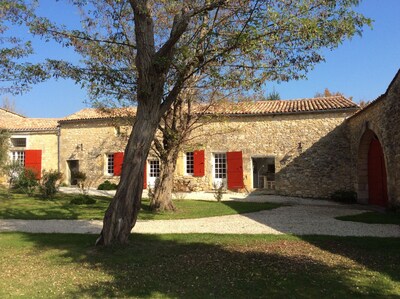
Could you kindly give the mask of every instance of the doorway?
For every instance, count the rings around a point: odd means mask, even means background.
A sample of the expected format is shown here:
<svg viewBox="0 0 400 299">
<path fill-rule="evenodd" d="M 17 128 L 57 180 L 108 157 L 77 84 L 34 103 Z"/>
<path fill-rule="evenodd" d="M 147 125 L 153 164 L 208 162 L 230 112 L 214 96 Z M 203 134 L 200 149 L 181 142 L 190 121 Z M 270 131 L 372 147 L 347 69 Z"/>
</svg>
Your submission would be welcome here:
<svg viewBox="0 0 400 299">
<path fill-rule="evenodd" d="M 252 158 L 253 172 L 253 188 L 259 189 L 275 190 L 275 157 L 258 157 Z"/>
<path fill-rule="evenodd" d="M 78 183 L 78 179 L 77 181 L 76 175 L 79 171 L 79 160 L 69 160 L 67 161 L 69 172 L 70 182 L 69 182 L 71 186 L 76 186 Z"/>
<path fill-rule="evenodd" d="M 368 188 L 369 198 L 368 203 L 373 205 L 377 205 L 386 207 L 388 202 L 387 187 L 387 183 L 386 170 L 384 156 L 382 148 L 380 143 L 378 139 L 374 138 L 370 142 L 368 154 Z"/>
</svg>

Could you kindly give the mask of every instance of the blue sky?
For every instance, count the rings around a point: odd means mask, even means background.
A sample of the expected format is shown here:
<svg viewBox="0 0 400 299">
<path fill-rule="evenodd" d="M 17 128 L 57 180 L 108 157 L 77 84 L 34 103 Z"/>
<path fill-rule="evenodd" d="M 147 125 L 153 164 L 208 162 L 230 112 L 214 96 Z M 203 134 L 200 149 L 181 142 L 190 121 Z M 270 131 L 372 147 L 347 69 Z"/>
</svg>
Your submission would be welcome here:
<svg viewBox="0 0 400 299">
<path fill-rule="evenodd" d="M 278 84 L 273 82 L 267 84 L 265 90 L 266 94 L 275 89 L 283 99 L 305 98 L 314 96 L 316 92 L 322 92 L 326 88 L 344 93 L 348 97 L 352 96 L 355 102 L 362 100 L 373 100 L 386 91 L 389 84 L 400 67 L 400 0 L 363 0 L 357 10 L 374 20 L 373 30 L 366 28 L 362 37 L 355 36 L 352 40 L 346 41 L 337 49 L 323 52 L 326 61 L 318 65 L 309 72 L 307 80 L 293 81 Z M 29 92 L 18 96 L 4 95 L 16 102 L 17 111 L 29 117 L 63 117 L 88 106 L 85 102 L 87 93 L 72 82 L 65 80 L 51 81 L 33 86 Z M 59 9 L 60 2 L 49 0 L 46 3 L 46 13 L 57 17 L 59 21 L 73 22 L 78 14 L 68 13 L 68 9 Z M 63 49 L 54 44 L 38 45 L 38 57 L 50 56 L 56 58 L 72 54 L 68 49 Z"/>
</svg>

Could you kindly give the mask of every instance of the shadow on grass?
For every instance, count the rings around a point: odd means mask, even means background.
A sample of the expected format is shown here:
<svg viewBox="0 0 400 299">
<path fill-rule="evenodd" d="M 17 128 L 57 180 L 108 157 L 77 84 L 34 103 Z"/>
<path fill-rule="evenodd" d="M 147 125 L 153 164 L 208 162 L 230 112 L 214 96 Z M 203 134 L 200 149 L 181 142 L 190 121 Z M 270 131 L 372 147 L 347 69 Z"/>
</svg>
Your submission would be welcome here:
<svg viewBox="0 0 400 299">
<path fill-rule="evenodd" d="M 56 196 L 54 199 L 47 199 L 37 196 L 27 198 L 19 197 L 18 195 L 12 194 L 14 197 L 9 200 L 2 202 L 2 206 L 0 210 L 0 219 L 14 219 L 37 220 L 60 219 L 74 220 L 75 219 L 94 219 L 101 220 L 109 204 L 109 199 L 101 196 L 90 196 L 98 201 L 94 204 L 85 205 L 79 205 L 71 204 L 70 202 L 74 195 L 64 195 L 61 197 Z"/>
<path fill-rule="evenodd" d="M 378 272 L 383 273 L 395 281 L 400 282 L 400 238 L 385 238 L 363 237 L 337 237 L 315 236 L 298 236 L 303 240 L 325 251 L 342 256 L 354 261 L 368 269 Z"/>
<path fill-rule="evenodd" d="M 39 254 L 47 255 L 48 251 L 59 256 L 50 258 L 50 268 L 60 267 L 59 272 L 66 261 L 94 272 L 90 275 L 79 277 L 79 273 L 74 274 L 74 280 L 63 295 L 69 297 L 130 297 L 151 298 L 160 296 L 178 298 L 280 298 L 284 297 L 325 298 L 359 297 L 366 294 L 379 297 L 385 292 L 390 294 L 392 286 L 381 281 L 377 282 L 367 275 L 361 277 L 356 275 L 362 268 L 353 270 L 354 265 L 347 265 L 345 261 L 335 265 L 335 254 L 347 256 L 355 247 L 362 262 L 370 258 L 364 247 L 356 242 L 340 242 L 341 238 L 320 238 L 310 237 L 304 238 L 305 242 L 289 236 L 187 235 L 132 235 L 130 244 L 124 247 L 104 248 L 92 248 L 96 236 L 86 235 L 63 235 L 19 234 L 24 242 L 32 244 Z M 387 257 L 383 255 L 376 258 L 376 263 L 382 262 Z M 364 279 L 362 287 L 355 282 Z M 101 282 L 100 277 L 109 277 Z M 315 249 L 314 245 L 325 250 Z M 97 276 L 99 280 L 89 278 Z M 395 261 L 400 257 L 397 253 Z"/>
</svg>

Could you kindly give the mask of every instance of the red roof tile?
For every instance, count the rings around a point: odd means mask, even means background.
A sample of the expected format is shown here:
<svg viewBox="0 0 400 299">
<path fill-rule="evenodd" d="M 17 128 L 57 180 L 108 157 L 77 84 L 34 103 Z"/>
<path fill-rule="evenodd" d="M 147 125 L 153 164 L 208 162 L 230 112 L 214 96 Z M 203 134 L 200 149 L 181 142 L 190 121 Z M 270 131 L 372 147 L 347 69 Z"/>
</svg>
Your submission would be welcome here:
<svg viewBox="0 0 400 299">
<path fill-rule="evenodd" d="M 12 131 L 33 131 L 52 130 L 56 129 L 58 124 L 59 119 L 51 118 L 29 118 L 7 110 L 0 108 L 0 128 L 5 129 Z"/>
<path fill-rule="evenodd" d="M 85 108 L 60 120 L 62 122 L 68 121 L 85 120 L 104 119 L 120 117 L 131 117 L 135 115 L 136 111 L 136 107 L 129 107 L 125 108 Z"/>
<path fill-rule="evenodd" d="M 216 105 L 210 108 L 207 113 L 210 114 L 232 114 L 236 115 L 269 114 L 284 114 L 297 113 L 318 112 L 322 112 L 340 110 L 355 110 L 360 109 L 358 105 L 342 96 L 334 96 L 330 97 L 325 97 L 305 99 L 285 100 L 263 101 L 247 101 L 236 103 L 227 103 Z"/>
<path fill-rule="evenodd" d="M 0 128 L 6 129 L 12 131 L 35 131 L 54 130 L 57 128 L 59 119 L 46 118 L 42 119 L 36 118 L 23 118 L 21 119 L 15 119 L 11 121 L 9 120 L 4 121 L 2 118 L 0 121 Z"/>
</svg>

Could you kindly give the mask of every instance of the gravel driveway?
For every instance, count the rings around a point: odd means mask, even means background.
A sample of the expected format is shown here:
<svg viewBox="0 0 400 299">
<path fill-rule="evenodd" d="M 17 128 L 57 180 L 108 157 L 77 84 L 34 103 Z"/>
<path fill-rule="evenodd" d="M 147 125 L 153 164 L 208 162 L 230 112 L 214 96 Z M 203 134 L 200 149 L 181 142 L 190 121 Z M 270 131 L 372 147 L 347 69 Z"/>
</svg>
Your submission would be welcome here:
<svg viewBox="0 0 400 299">
<path fill-rule="evenodd" d="M 361 213 L 366 211 L 365 207 L 342 205 L 327 201 L 274 196 L 258 196 L 253 198 L 248 196 L 247 200 L 286 203 L 293 204 L 290 206 L 286 206 L 275 209 L 240 215 L 233 215 L 195 219 L 175 220 L 160 220 L 138 221 L 133 231 L 139 233 L 152 233 L 156 234 L 169 233 L 193 233 L 242 234 L 286 234 L 305 235 L 314 234 L 321 235 L 354 236 L 400 237 L 400 225 L 368 224 L 336 220 L 334 217 Z M 76 220 L 0 220 L 0 232 L 13 231 L 43 233 L 85 233 L 98 234 L 102 226 L 102 221 Z M 232 198 L 229 200 L 245 200 L 242 198 Z"/>
</svg>

